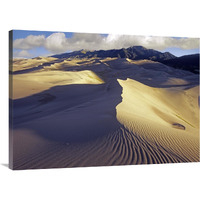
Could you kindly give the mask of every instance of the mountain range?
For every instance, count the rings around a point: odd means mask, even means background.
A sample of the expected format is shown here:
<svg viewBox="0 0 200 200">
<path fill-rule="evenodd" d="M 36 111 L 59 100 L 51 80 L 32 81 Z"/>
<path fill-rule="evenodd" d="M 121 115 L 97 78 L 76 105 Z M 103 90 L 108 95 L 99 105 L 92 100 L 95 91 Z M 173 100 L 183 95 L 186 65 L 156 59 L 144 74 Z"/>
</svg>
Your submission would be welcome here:
<svg viewBox="0 0 200 200">
<path fill-rule="evenodd" d="M 177 57 L 174 55 L 168 52 L 164 52 L 164 53 L 157 51 L 153 49 L 148 49 L 142 46 L 131 46 L 133 47 L 119 49 L 105 50 L 98 50 L 92 51 L 83 49 L 79 51 L 75 51 L 51 56 L 56 58 L 63 59 L 71 59 L 78 58 L 76 59 L 99 58 L 105 58 L 109 57 L 113 58 L 117 57 L 118 58 L 128 58 L 134 60 L 141 60 L 145 59 L 154 61 L 162 63 L 171 67 L 189 71 L 193 73 L 199 73 L 199 54 L 187 55 L 179 57 Z"/>
<path fill-rule="evenodd" d="M 171 59 L 162 61 L 163 64 L 170 66 L 174 68 L 176 68 L 192 72 L 198 74 L 199 72 L 199 54 L 194 54 L 190 55 L 187 55 L 179 57 L 178 57 Z"/>
<path fill-rule="evenodd" d="M 91 51 L 82 49 L 82 50 L 73 52 L 56 55 L 52 56 L 58 58 L 90 58 L 94 57 L 103 58 L 108 57 L 115 58 L 113 57 L 123 58 L 127 58 L 135 60 L 145 59 L 158 61 L 158 60 L 162 61 L 163 60 L 167 60 L 176 58 L 177 57 L 168 52 L 162 53 L 158 51 L 151 49 L 144 48 L 143 46 L 131 46 L 133 47 L 119 49 L 105 50 L 99 50 Z"/>
</svg>

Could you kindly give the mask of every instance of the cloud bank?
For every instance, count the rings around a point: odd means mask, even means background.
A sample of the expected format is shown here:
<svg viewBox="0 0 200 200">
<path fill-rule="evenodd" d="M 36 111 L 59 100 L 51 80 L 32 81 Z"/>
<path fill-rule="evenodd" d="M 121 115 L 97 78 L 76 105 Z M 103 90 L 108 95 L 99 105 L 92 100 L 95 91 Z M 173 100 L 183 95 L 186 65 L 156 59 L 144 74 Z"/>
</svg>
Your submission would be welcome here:
<svg viewBox="0 0 200 200">
<path fill-rule="evenodd" d="M 149 48 L 159 50 L 163 50 L 167 48 L 171 48 L 173 47 L 182 49 L 186 50 L 199 48 L 199 39 L 195 38 L 180 38 L 166 37 L 144 36 L 122 35 L 111 34 L 104 36 L 100 34 L 80 33 L 74 33 L 71 38 L 67 38 L 64 33 L 54 33 L 47 37 L 43 35 L 34 36 L 36 35 L 29 35 L 28 37 L 14 40 L 13 45 L 14 48 L 20 50 L 28 50 L 39 47 L 44 47 L 48 51 L 53 54 L 61 53 L 69 51 L 73 51 L 83 49 L 92 50 L 96 50 L 105 49 L 103 50 L 111 49 L 115 49 L 126 48 L 131 46 L 140 45 Z"/>
<path fill-rule="evenodd" d="M 43 35 L 33 36 L 35 35 L 30 35 L 25 38 L 18 39 L 14 40 L 13 44 L 13 48 L 24 50 L 29 50 L 34 48 L 37 47 L 43 46 L 46 40 L 45 36 Z"/>
</svg>

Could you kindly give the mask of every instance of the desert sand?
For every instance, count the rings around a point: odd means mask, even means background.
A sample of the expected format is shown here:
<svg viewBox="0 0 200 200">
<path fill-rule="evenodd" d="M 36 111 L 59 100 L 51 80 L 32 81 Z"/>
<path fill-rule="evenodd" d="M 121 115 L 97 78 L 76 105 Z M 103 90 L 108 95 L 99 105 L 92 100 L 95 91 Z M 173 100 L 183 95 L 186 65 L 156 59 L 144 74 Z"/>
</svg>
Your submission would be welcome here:
<svg viewBox="0 0 200 200">
<path fill-rule="evenodd" d="M 37 58 L 29 59 L 24 59 L 14 58 L 13 61 L 13 67 L 12 71 L 23 71 L 29 69 L 39 67 L 39 69 L 41 65 L 48 62 L 48 63 L 52 61 L 56 60 L 56 58 L 50 57 L 35 57 Z"/>
<path fill-rule="evenodd" d="M 51 58 L 43 58 L 39 68 L 33 59 L 21 61 L 13 66 L 13 94 L 12 98 L 13 108 L 13 128 L 9 131 L 13 134 L 14 158 L 13 169 L 20 169 L 93 166 L 164 163 L 199 162 L 199 107 L 198 103 L 199 83 L 199 75 L 186 71 L 175 69 L 160 63 L 146 60 L 134 61 L 123 58 L 111 58 L 103 59 L 93 58 L 85 60 L 84 59 L 62 60 Z M 26 63 L 22 72 L 20 68 L 21 62 Z"/>
</svg>

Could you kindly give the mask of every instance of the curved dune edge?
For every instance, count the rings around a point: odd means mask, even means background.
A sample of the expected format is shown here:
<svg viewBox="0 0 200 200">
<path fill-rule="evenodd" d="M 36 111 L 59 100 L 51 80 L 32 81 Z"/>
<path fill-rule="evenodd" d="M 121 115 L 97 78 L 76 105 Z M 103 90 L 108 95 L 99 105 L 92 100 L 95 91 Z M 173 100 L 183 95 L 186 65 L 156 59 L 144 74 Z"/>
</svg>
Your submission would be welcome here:
<svg viewBox="0 0 200 200">
<path fill-rule="evenodd" d="M 117 119 L 129 132 L 141 138 L 146 145 L 151 144 L 152 148 L 157 148 L 164 154 L 168 154 L 172 159 L 178 158 L 183 161 L 199 161 L 199 136 L 198 129 L 199 131 L 198 120 L 198 105 L 196 101 L 198 95 L 197 91 L 198 87 L 193 88 L 184 91 L 178 90 L 174 93 L 173 89 L 164 89 L 152 88 L 130 79 L 125 80 L 127 81 L 118 80 L 123 89 L 122 98 L 123 98 L 122 102 L 117 107 Z M 165 99 L 165 101 L 161 100 Z"/>
</svg>

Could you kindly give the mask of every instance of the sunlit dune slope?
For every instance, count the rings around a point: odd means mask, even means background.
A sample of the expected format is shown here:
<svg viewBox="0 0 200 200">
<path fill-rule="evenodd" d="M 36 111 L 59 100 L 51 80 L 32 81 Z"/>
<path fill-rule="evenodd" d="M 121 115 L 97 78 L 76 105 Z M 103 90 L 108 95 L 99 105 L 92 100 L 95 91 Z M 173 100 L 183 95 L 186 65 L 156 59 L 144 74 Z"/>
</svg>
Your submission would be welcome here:
<svg viewBox="0 0 200 200">
<path fill-rule="evenodd" d="M 153 88 L 130 79 L 126 80 L 118 80 L 123 89 L 122 98 L 122 102 L 117 107 L 117 119 L 127 130 L 144 140 L 143 142 L 148 148 L 148 144 L 150 144 L 152 148 L 158 148 L 163 154 L 167 153 L 169 157 L 176 157 L 188 161 L 198 161 L 199 157 L 199 139 L 198 141 L 199 133 L 199 120 L 198 115 L 199 111 L 197 99 L 198 99 L 198 86 L 190 89 L 172 88 Z M 151 150 L 143 149 L 147 154 L 151 154 Z"/>
<path fill-rule="evenodd" d="M 13 99 L 16 99 L 24 97 L 41 92 L 55 86 L 61 85 L 78 84 L 99 84 L 104 83 L 104 81 L 94 73 L 91 71 L 86 70 L 84 71 L 77 72 L 51 71 L 42 71 L 22 74 L 16 75 L 13 76 Z"/>
<path fill-rule="evenodd" d="M 52 61 L 57 60 L 57 58 L 49 57 L 35 57 L 37 58 L 29 59 L 14 59 L 13 62 L 12 71 L 14 72 L 22 70 L 24 70 L 37 67 L 47 62 L 47 63 Z"/>
</svg>

